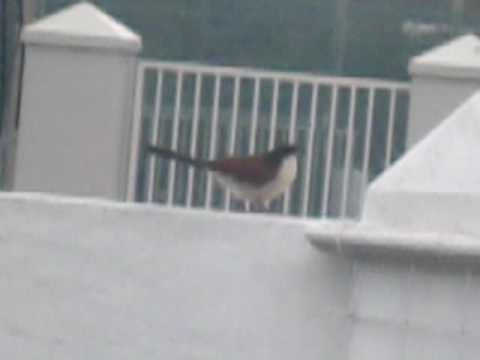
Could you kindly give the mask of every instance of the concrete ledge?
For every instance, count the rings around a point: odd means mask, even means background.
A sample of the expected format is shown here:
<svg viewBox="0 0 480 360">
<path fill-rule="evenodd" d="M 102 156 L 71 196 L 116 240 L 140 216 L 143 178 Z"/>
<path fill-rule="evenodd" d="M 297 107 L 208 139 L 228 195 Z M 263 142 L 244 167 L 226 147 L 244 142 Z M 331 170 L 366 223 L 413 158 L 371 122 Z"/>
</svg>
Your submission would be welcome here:
<svg viewBox="0 0 480 360">
<path fill-rule="evenodd" d="M 311 225 L 319 222 L 314 219 L 305 219 L 273 214 L 249 213 L 238 213 L 210 210 L 179 207 L 169 207 L 158 204 L 132 202 L 114 201 L 102 198 L 90 197 L 79 197 L 45 193 L 39 192 L 0 192 L 0 205 L 4 205 L 9 203 L 17 208 L 23 205 L 30 207 L 34 207 L 47 206 L 59 208 L 61 207 L 80 208 L 86 212 L 90 209 L 97 211 L 121 213 L 129 213 L 137 215 L 145 214 L 148 215 L 162 214 L 172 216 L 172 214 L 197 217 L 204 220 L 211 219 L 218 219 L 248 221 L 252 221 L 262 224 L 271 224 L 276 223 L 301 227 L 305 225 Z"/>
<path fill-rule="evenodd" d="M 456 233 L 410 232 L 372 226 L 360 223 L 347 223 L 343 224 L 333 223 L 325 223 L 321 226 L 310 228 L 307 232 L 307 237 L 314 246 L 324 251 L 352 257 L 377 257 L 405 259 L 419 258 L 434 260 L 438 259 L 447 262 L 480 262 L 480 239 L 470 236 Z"/>
</svg>

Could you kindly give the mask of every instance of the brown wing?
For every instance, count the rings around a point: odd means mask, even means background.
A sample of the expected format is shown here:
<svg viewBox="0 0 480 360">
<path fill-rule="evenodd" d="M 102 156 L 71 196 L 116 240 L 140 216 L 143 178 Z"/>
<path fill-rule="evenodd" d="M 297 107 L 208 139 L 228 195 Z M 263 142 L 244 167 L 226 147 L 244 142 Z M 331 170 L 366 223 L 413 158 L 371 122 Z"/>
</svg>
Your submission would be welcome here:
<svg viewBox="0 0 480 360">
<path fill-rule="evenodd" d="M 276 174 L 276 169 L 262 157 L 250 157 L 246 158 L 229 158 L 215 161 L 210 164 L 210 169 L 234 177 L 241 182 L 251 183 L 257 185 L 262 185 L 272 180 Z"/>
</svg>

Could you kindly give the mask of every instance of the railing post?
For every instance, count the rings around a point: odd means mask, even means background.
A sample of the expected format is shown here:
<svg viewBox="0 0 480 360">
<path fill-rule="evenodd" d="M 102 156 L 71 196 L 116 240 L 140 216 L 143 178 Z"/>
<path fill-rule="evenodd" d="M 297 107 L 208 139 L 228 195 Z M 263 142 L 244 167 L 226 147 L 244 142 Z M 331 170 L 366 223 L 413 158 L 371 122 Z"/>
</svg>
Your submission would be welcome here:
<svg viewBox="0 0 480 360">
<path fill-rule="evenodd" d="M 74 195 L 102 197 L 124 201 L 127 197 L 128 175 L 132 129 L 134 88 L 138 54 L 141 48 L 141 38 L 89 3 L 82 2 L 23 28 L 22 39 L 26 46 L 26 59 L 14 185 L 14 190 L 50 192 Z"/>
</svg>

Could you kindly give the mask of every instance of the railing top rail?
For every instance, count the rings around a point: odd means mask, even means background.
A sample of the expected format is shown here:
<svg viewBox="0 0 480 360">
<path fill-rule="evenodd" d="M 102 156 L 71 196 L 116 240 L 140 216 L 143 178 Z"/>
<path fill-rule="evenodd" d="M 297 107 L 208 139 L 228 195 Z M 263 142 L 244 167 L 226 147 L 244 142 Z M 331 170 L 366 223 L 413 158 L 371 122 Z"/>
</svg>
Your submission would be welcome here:
<svg viewBox="0 0 480 360">
<path fill-rule="evenodd" d="M 277 71 L 240 67 L 233 67 L 210 65 L 186 62 L 175 62 L 161 61 L 145 59 L 140 62 L 140 66 L 145 70 L 154 69 L 152 70 L 174 71 L 188 73 L 198 73 L 231 77 L 270 79 L 277 79 L 281 81 L 302 82 L 302 83 L 334 85 L 350 87 L 371 88 L 379 88 L 393 90 L 409 90 L 410 86 L 408 82 L 367 78 L 331 76 L 322 75 L 311 73 L 302 73 Z"/>
</svg>

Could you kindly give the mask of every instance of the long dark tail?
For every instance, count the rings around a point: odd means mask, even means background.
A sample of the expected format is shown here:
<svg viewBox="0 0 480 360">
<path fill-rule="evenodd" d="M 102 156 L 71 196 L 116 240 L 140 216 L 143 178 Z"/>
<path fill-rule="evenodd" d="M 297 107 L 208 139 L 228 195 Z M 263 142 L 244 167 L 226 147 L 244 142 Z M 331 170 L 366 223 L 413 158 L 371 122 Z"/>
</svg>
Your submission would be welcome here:
<svg viewBox="0 0 480 360">
<path fill-rule="evenodd" d="M 147 145 L 146 150 L 149 153 L 157 155 L 163 158 L 168 159 L 179 161 L 198 168 L 208 168 L 210 162 L 203 160 L 199 159 L 195 159 L 189 156 L 167 149 L 152 145 Z"/>
</svg>

